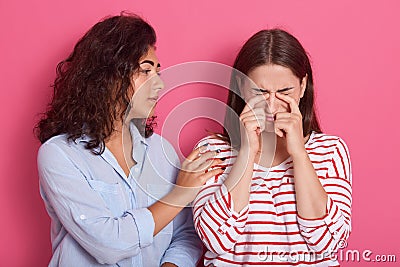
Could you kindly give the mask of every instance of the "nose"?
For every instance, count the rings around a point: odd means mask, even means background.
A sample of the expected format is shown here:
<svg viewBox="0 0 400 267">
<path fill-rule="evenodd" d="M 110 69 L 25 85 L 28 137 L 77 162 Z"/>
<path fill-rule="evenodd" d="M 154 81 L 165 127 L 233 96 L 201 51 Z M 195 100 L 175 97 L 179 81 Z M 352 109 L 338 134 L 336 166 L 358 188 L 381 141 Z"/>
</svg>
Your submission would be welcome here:
<svg viewBox="0 0 400 267">
<path fill-rule="evenodd" d="M 266 99 L 268 106 L 269 111 L 271 114 L 275 114 L 277 110 L 278 106 L 278 103 L 276 102 L 280 101 L 276 98 L 276 96 L 274 92 L 272 92 L 268 94 L 270 95 L 269 96 L 267 100 Z"/>
<path fill-rule="evenodd" d="M 164 83 L 158 74 L 156 75 L 154 75 L 152 83 L 152 88 L 155 90 L 159 90 L 163 89 L 165 85 L 164 84 Z"/>
</svg>

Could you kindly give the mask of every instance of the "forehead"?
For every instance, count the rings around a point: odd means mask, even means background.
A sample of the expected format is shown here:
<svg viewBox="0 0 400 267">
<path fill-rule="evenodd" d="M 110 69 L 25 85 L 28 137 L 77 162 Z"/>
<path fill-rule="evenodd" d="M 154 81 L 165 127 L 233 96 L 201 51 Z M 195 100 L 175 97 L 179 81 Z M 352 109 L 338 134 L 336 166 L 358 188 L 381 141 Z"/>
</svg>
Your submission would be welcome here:
<svg viewBox="0 0 400 267">
<path fill-rule="evenodd" d="M 146 61 L 147 62 L 143 64 L 151 64 L 148 62 L 153 62 L 156 67 L 159 65 L 159 61 L 157 56 L 156 54 L 155 47 L 150 47 L 146 55 L 145 55 L 141 58 L 139 62 L 142 63 L 144 61 Z"/>
<path fill-rule="evenodd" d="M 268 87 L 279 87 L 288 85 L 292 85 L 299 82 L 299 78 L 293 74 L 293 72 L 288 68 L 280 65 L 272 64 L 265 65 L 259 66 L 251 70 L 248 74 L 249 78 L 254 81 L 258 86 L 263 85 Z M 271 88 L 264 88 L 269 89 Z"/>
</svg>

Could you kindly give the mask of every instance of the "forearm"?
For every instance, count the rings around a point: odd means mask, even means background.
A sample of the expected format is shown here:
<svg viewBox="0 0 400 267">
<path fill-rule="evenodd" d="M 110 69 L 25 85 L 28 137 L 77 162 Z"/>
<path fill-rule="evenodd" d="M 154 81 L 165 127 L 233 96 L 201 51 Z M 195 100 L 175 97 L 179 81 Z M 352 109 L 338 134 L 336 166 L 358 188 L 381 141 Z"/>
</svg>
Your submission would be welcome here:
<svg viewBox="0 0 400 267">
<path fill-rule="evenodd" d="M 196 265 L 202 254 L 203 249 L 202 242 L 196 232 L 193 225 L 193 220 L 192 211 L 191 207 L 186 207 L 174 218 L 173 223 L 173 235 L 170 244 L 168 248 L 165 252 L 161 260 L 161 264 L 167 263 L 171 263 L 181 267 L 188 266 L 196 266 Z"/>
<path fill-rule="evenodd" d="M 178 215 L 178 214 L 190 201 L 189 195 L 192 193 L 185 191 L 187 189 L 183 189 L 175 187 L 171 192 L 161 199 L 153 204 L 148 209 L 152 213 L 155 225 L 154 232 L 154 236 L 159 232 Z"/>
<path fill-rule="evenodd" d="M 239 212 L 248 205 L 249 201 L 250 191 L 250 186 L 253 172 L 253 168 L 255 155 L 250 153 L 245 150 L 241 150 L 238 154 L 236 161 L 232 167 L 231 171 L 226 179 L 224 183 L 231 195 L 234 205 L 234 211 Z"/>
<path fill-rule="evenodd" d="M 326 215 L 327 194 L 324 189 L 319 180 L 315 170 L 310 160 L 306 151 L 304 149 L 304 153 L 300 153 L 296 155 L 292 156 L 293 161 L 294 175 L 294 180 L 296 196 L 297 211 L 299 215 L 304 218 L 320 218 Z"/>
</svg>

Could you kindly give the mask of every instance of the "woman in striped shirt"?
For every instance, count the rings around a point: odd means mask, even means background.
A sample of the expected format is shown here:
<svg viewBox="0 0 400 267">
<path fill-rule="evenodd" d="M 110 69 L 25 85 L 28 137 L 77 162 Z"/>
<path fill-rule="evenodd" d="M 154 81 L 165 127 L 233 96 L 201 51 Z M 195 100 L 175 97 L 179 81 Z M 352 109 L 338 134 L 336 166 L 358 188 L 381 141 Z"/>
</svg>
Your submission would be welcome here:
<svg viewBox="0 0 400 267">
<path fill-rule="evenodd" d="M 207 148 L 203 151 L 216 150 L 223 161 L 224 173 L 210 178 L 194 200 L 194 221 L 196 230 L 207 248 L 204 261 L 206 266 L 339 266 L 336 255 L 337 250 L 344 247 L 351 230 L 351 169 L 348 149 L 344 141 L 338 137 L 322 133 L 315 113 L 312 70 L 306 51 L 295 37 L 280 29 L 260 31 L 251 37 L 241 49 L 234 63 L 225 122 L 224 134 L 211 136 L 200 141 L 198 147 Z"/>
</svg>

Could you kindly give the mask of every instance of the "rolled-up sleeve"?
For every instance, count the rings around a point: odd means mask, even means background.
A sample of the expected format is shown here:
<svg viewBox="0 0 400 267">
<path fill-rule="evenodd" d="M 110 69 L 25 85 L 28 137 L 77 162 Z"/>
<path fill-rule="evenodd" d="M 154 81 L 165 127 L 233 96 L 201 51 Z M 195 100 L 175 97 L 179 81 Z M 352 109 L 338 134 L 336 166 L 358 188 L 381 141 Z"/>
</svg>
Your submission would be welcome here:
<svg viewBox="0 0 400 267">
<path fill-rule="evenodd" d="M 161 260 L 161 264 L 169 262 L 181 267 L 191 267 L 196 265 L 202 255 L 203 251 L 202 243 L 194 228 L 192 211 L 191 207 L 186 207 L 173 219 L 173 232 L 171 242 L 168 248 L 165 252 Z M 174 178 L 171 182 L 175 183 L 179 171 L 177 167 L 180 167 L 180 161 L 175 151 L 171 145 L 163 139 L 164 143 L 165 151 L 167 151 L 169 161 L 173 163 L 173 171 L 167 171 L 172 173 Z"/>
<path fill-rule="evenodd" d="M 249 213 L 249 205 L 245 206 L 240 212 L 235 212 L 234 207 L 234 203 L 231 195 L 224 183 L 233 164 L 232 155 L 232 151 L 229 145 L 218 139 L 211 138 L 200 141 L 197 147 L 207 145 L 206 151 L 213 150 L 219 150 L 219 157 L 225 157 L 226 159 L 222 165 L 227 168 L 224 173 L 215 177 L 210 178 L 202 188 L 194 200 L 194 206 L 193 211 L 195 228 L 208 250 L 220 255 L 225 254 L 231 251 L 243 233 L 245 228 Z"/>
<path fill-rule="evenodd" d="M 193 224 L 193 220 L 191 208 L 187 207 L 182 210 L 175 218 L 173 223 L 174 225 L 173 235 L 170 246 L 166 251 L 160 263 L 170 262 L 180 267 L 191 267 L 196 265 L 200 258 L 202 254 L 202 243 L 195 231 Z"/>
<path fill-rule="evenodd" d="M 334 252 L 344 247 L 351 231 L 351 226 L 352 182 L 351 164 L 348 149 L 343 140 L 339 138 L 334 150 L 333 156 L 330 162 L 327 174 L 321 181 L 324 188 L 328 195 L 328 199 L 326 207 L 326 216 L 316 219 L 308 219 L 297 216 L 297 220 L 299 224 L 300 232 L 310 249 L 319 253 L 328 252 Z"/>
<path fill-rule="evenodd" d="M 121 260 L 138 254 L 141 248 L 148 246 L 153 242 L 154 220 L 149 210 L 145 208 L 124 211 L 121 216 L 114 216 L 102 197 L 90 186 L 84 173 L 74 161 L 69 157 L 67 153 L 56 144 L 52 143 L 46 143 L 40 147 L 38 155 L 38 169 L 42 191 L 45 195 L 46 206 L 51 206 L 63 226 L 74 239 L 91 255 L 101 264 L 114 264 Z"/>
<path fill-rule="evenodd" d="M 221 183 L 215 184 L 206 184 L 195 199 L 194 216 L 195 227 L 207 248 L 217 254 L 224 254 L 230 251 L 234 246 L 243 233 L 247 221 L 249 210 L 248 205 L 239 212 L 235 212 L 233 208 L 233 202 L 230 194 L 225 185 Z"/>
</svg>

